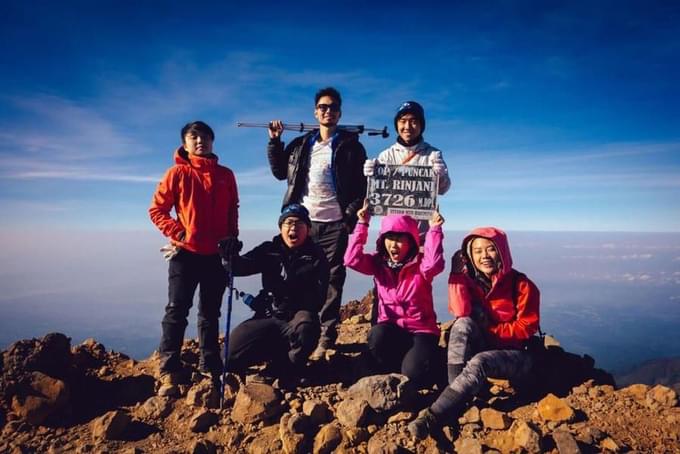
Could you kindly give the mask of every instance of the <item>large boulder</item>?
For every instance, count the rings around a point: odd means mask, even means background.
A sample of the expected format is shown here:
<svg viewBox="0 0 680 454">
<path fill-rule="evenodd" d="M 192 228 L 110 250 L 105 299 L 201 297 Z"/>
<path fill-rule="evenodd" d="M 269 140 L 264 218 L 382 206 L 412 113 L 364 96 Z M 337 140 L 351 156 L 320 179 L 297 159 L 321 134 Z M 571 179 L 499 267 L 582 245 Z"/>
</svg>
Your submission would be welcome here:
<svg viewBox="0 0 680 454">
<path fill-rule="evenodd" d="M 234 421 L 244 424 L 256 424 L 263 421 L 267 422 L 276 418 L 283 412 L 283 408 L 281 404 L 282 397 L 278 391 L 270 385 L 261 383 L 249 383 L 242 387 L 238 393 L 235 400 L 231 416 Z"/>
<path fill-rule="evenodd" d="M 393 373 L 384 375 L 375 375 L 362 378 L 349 388 L 344 395 L 344 399 L 352 399 L 356 401 L 367 401 L 371 408 L 377 412 L 389 412 L 414 400 L 417 393 L 417 391 L 405 376 Z"/>
<path fill-rule="evenodd" d="M 72 363 L 72 358 L 70 346 L 70 338 L 60 333 L 50 333 L 40 339 L 36 338 L 18 341 L 12 344 L 3 354 L 3 375 L 17 377 L 27 372 L 38 371 L 57 378 L 63 378 L 67 373 Z"/>
<path fill-rule="evenodd" d="M 58 379 L 51 377 L 40 372 L 32 372 L 24 381 L 19 393 L 15 394 L 12 398 L 12 402 L 11 406 L 13 411 L 19 418 L 24 420 L 33 425 L 40 425 L 50 416 L 57 413 L 66 407 L 69 403 L 70 393 L 66 383 Z"/>
<path fill-rule="evenodd" d="M 342 441 L 342 432 L 339 426 L 333 422 L 322 427 L 317 434 L 314 440 L 313 449 L 313 454 L 331 454 Z"/>
<path fill-rule="evenodd" d="M 102 416 L 94 420 L 91 424 L 92 435 L 94 439 L 112 440 L 121 438 L 131 421 L 131 418 L 124 412 L 117 410 L 109 412 Z"/>
</svg>

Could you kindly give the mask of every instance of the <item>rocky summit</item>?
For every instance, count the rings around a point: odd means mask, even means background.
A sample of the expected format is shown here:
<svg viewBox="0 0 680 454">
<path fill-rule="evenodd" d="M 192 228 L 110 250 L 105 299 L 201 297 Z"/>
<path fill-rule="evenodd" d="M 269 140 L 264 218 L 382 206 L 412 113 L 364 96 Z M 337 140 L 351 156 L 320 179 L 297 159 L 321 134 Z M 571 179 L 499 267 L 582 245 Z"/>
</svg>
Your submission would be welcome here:
<svg viewBox="0 0 680 454">
<path fill-rule="evenodd" d="M 414 390 L 400 374 L 374 375 L 364 351 L 369 324 L 367 314 L 371 307 L 364 301 L 343 306 L 344 317 L 336 350 L 329 350 L 324 359 L 310 363 L 306 380 L 290 383 L 267 380 L 257 367 L 247 376 L 227 375 L 222 409 L 218 389 L 198 372 L 198 343 L 192 339 L 185 342 L 183 352 L 185 379 L 175 383 L 159 383 L 157 355 L 140 362 L 108 350 L 93 339 L 72 347 L 69 337 L 54 332 L 40 339 L 19 340 L 2 353 L 0 384 L 0 453 L 50 452 L 101 453 L 425 453 L 449 452 L 470 453 L 663 453 L 680 452 L 680 411 L 677 394 L 671 387 L 635 384 L 618 389 L 610 375 L 596 368 L 593 359 L 568 353 L 552 338 L 539 356 L 537 367 L 530 381 L 517 384 L 490 378 L 486 390 L 469 405 L 462 415 L 424 440 L 411 439 L 405 426 L 439 394 L 437 389 Z M 442 325 L 442 346 L 450 324 Z"/>
</svg>

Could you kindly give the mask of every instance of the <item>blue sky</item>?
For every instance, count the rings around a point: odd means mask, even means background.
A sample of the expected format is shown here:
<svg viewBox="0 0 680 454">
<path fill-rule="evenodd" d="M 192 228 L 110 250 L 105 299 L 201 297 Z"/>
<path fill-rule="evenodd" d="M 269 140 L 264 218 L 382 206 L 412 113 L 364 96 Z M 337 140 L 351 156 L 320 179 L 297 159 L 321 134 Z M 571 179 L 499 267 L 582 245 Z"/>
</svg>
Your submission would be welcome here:
<svg viewBox="0 0 680 454">
<path fill-rule="evenodd" d="M 270 175 L 265 156 L 266 130 L 235 128 L 236 121 L 312 121 L 313 95 L 318 88 L 333 84 L 343 93 L 343 122 L 391 128 L 394 110 L 404 100 L 415 99 L 425 106 L 427 118 L 426 140 L 443 150 L 455 187 L 439 201 L 449 229 L 464 230 L 491 223 L 509 230 L 625 231 L 680 231 L 680 6 L 677 2 L 629 1 L 569 2 L 343 2 L 324 7 L 317 3 L 231 5 L 227 2 L 138 2 L 112 1 L 24 2 L 8 0 L 0 18 L 0 196 L 0 231 L 59 229 L 67 230 L 153 230 L 146 211 L 157 181 L 169 165 L 183 123 L 201 118 L 213 126 L 217 135 L 215 148 L 222 162 L 235 170 L 241 193 L 241 228 L 271 228 L 285 187 Z M 395 138 L 362 137 L 369 156 L 375 156 Z M 286 131 L 286 142 L 295 135 Z"/>
</svg>

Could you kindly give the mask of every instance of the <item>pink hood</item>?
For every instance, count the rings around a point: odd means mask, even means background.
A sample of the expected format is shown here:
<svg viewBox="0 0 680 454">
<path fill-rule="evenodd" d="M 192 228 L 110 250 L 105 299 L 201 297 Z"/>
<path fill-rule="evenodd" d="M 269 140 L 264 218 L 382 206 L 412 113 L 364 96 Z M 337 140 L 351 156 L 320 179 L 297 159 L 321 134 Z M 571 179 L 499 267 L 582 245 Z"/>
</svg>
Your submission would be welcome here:
<svg viewBox="0 0 680 454">
<path fill-rule="evenodd" d="M 411 239 L 413 249 L 409 255 L 411 257 L 418 254 L 417 253 L 420 246 L 419 241 L 418 221 L 407 215 L 392 214 L 383 217 L 378 238 L 376 242 L 376 248 L 379 254 L 383 256 L 387 255 L 385 250 L 384 241 L 385 234 L 392 232 L 401 233 L 409 235 Z"/>
<path fill-rule="evenodd" d="M 502 264 L 500 272 L 494 278 L 494 282 L 511 271 L 512 267 L 512 258 L 506 233 L 500 229 L 495 227 L 479 227 L 471 231 L 462 241 L 461 249 L 465 254 L 469 263 L 473 263 L 470 250 L 470 245 L 473 239 L 480 237 L 493 241 L 500 256 Z M 476 269 L 472 265 L 472 269 L 476 274 Z"/>
</svg>

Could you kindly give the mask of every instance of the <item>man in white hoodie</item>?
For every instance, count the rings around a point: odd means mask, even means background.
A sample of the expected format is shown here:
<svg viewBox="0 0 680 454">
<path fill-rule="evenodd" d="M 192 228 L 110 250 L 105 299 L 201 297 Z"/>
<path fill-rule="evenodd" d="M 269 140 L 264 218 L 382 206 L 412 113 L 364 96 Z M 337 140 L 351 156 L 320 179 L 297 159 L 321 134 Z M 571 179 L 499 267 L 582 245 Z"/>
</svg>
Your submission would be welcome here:
<svg viewBox="0 0 680 454">
<path fill-rule="evenodd" d="M 425 116 L 423 107 L 415 101 L 406 101 L 399 106 L 394 118 L 394 125 L 398 135 L 397 141 L 378 155 L 377 159 L 366 159 L 364 166 L 364 175 L 368 177 L 373 176 L 375 164 L 431 166 L 438 180 L 438 194 L 442 195 L 449 190 L 451 183 L 446 164 L 443 159 L 441 151 L 424 141 L 422 134 L 425 129 Z M 419 222 L 419 229 L 422 237 L 427 230 L 427 222 Z"/>
</svg>

